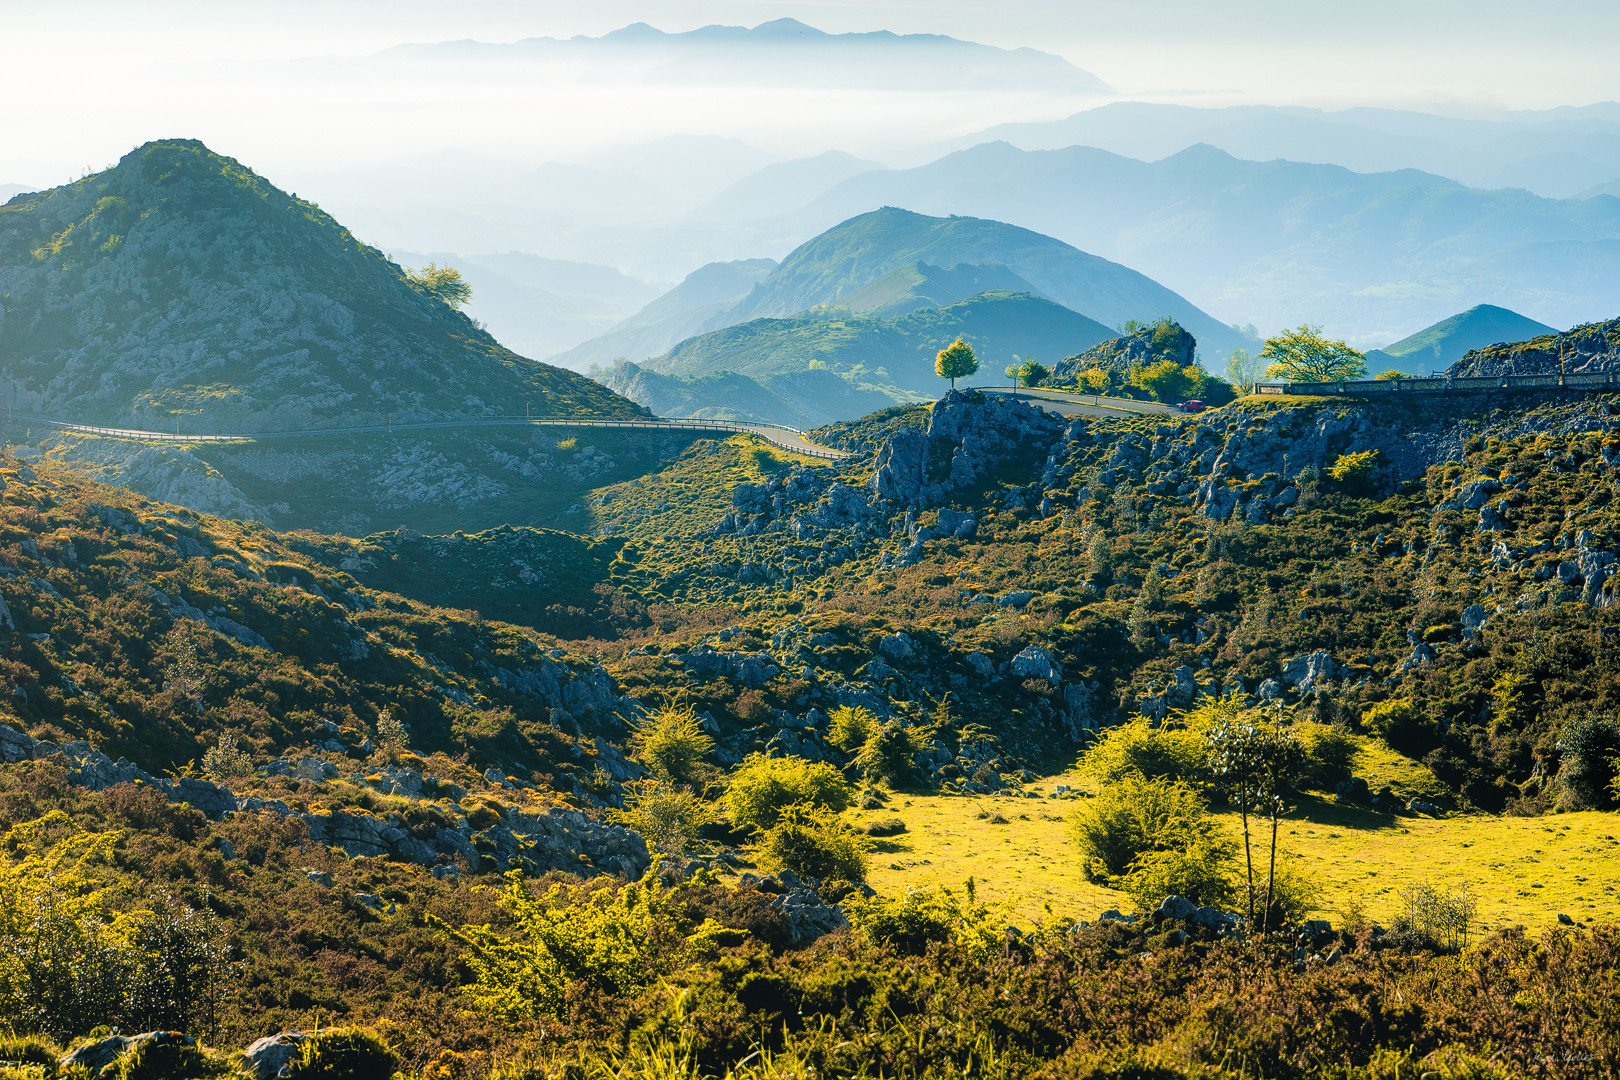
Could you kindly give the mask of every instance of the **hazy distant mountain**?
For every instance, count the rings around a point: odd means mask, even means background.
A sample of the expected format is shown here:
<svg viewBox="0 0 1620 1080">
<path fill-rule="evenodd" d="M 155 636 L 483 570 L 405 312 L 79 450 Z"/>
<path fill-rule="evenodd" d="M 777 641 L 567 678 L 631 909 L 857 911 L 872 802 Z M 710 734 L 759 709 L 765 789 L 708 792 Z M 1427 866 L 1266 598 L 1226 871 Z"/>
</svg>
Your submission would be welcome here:
<svg viewBox="0 0 1620 1080">
<path fill-rule="evenodd" d="M 939 144 L 924 153 L 928 157 L 998 139 L 1029 151 L 1088 145 L 1143 160 L 1158 160 L 1200 143 L 1215 146 L 1241 159 L 1337 164 L 1363 173 L 1418 169 L 1482 188 L 1522 187 L 1546 197 L 1563 198 L 1620 176 L 1620 105 L 1611 102 L 1584 107 L 1508 113 L 1495 119 L 1468 119 L 1402 110 L 1357 108 L 1335 111 L 1295 107 L 1251 106 L 1209 108 L 1118 101 L 1053 122 L 1005 124 Z"/>
<path fill-rule="evenodd" d="M 1605 196 L 1620 198 L 1620 179 L 1616 179 L 1607 183 L 1594 186 L 1579 193 L 1575 197 L 1583 199 L 1594 198 Z"/>
<path fill-rule="evenodd" d="M 1554 328 L 1506 309 L 1490 305 L 1479 305 L 1424 329 L 1384 348 L 1367 353 L 1367 363 L 1373 375 L 1390 365 L 1413 374 L 1421 375 L 1442 371 L 1458 361 L 1469 351 L 1500 343 L 1512 343 L 1559 332 Z"/>
<path fill-rule="evenodd" d="M 880 164 L 839 151 L 829 151 L 818 156 L 771 164 L 736 182 L 693 213 L 692 217 L 698 220 L 756 221 L 780 216 L 785 211 L 809 203 L 832 186 L 858 174 L 883 168 Z"/>
<path fill-rule="evenodd" d="M 16 407 L 88 421 L 167 429 L 179 421 L 188 432 L 253 431 L 487 415 L 531 408 L 538 414 L 635 415 L 638 407 L 579 375 L 525 359 L 504 348 L 463 314 L 413 287 L 398 267 L 312 204 L 288 196 L 237 162 L 190 140 L 167 140 L 139 146 L 113 168 L 70 185 L 13 200 L 0 210 L 0 358 Z"/>
<path fill-rule="evenodd" d="M 678 286 L 652 301 L 634 315 L 604 333 L 562 353 L 549 358 L 551 362 L 576 370 L 584 370 L 594 364 L 606 364 L 618 358 L 640 360 L 661 354 L 677 342 L 700 331 L 713 318 L 730 309 L 778 265 L 772 259 L 753 259 L 704 265 L 687 276 Z"/>
<path fill-rule="evenodd" d="M 359 63 L 369 66 L 401 63 L 476 66 L 487 79 L 519 68 L 545 73 L 588 65 L 596 78 L 613 77 L 666 85 L 723 84 L 754 86 L 829 86 L 845 89 L 998 91 L 1036 87 L 1050 92 L 1102 93 L 1108 86 L 1060 57 L 1029 48 L 1003 49 L 938 35 L 879 32 L 829 34 L 787 17 L 751 27 L 712 25 L 685 32 L 667 33 L 640 22 L 598 37 L 534 38 L 504 45 L 465 41 L 395 47 Z"/>
<path fill-rule="evenodd" d="M 1050 300 L 1026 294 L 988 292 L 941 308 L 926 307 L 890 320 L 831 308 L 780 318 L 759 318 L 687 339 L 665 354 L 642 366 L 664 374 L 693 379 L 731 371 L 762 380 L 824 368 L 900 398 L 937 395 L 942 384 L 934 372 L 935 353 L 959 336 L 973 346 L 980 359 L 981 371 L 968 384 L 1004 383 L 1003 370 L 1015 355 L 1053 362 L 1115 336 L 1112 329 Z"/>
<path fill-rule="evenodd" d="M 845 304 L 849 296 L 886 274 L 919 261 L 938 266 L 998 262 L 1055 302 L 1109 326 L 1172 315 L 1198 337 L 1207 359 L 1213 359 L 1243 341 L 1240 336 L 1180 296 L 1137 271 L 1077 249 L 1054 238 L 999 221 L 968 217 L 931 217 L 889 206 L 848 219 L 797 248 L 737 306 L 725 314 L 724 321 L 733 324 L 760 317 L 791 315 L 822 304 Z M 862 195 L 852 195 L 876 174 L 866 174 L 835 188 L 832 195 L 874 204 Z"/>
<path fill-rule="evenodd" d="M 663 375 L 631 362 L 617 365 L 604 380 L 609 388 L 663 416 L 724 419 L 777 423 L 807 430 L 839 419 L 858 417 L 895 404 L 898 398 L 878 390 L 862 388 L 829 370 L 808 370 L 782 374 L 758 380 L 729 370 L 690 379 Z"/>
<path fill-rule="evenodd" d="M 1519 190 L 1486 192 L 1419 171 L 1361 174 L 1336 166 L 1244 161 L 1205 145 L 1150 163 L 1087 147 L 1027 152 L 1000 142 L 978 146 L 919 168 L 866 173 L 847 180 L 798 214 L 811 229 L 879 204 L 902 206 L 927 214 L 966 214 L 1012 222 L 1132 267 L 1231 322 L 1254 322 L 1270 330 L 1310 320 L 1354 341 L 1374 344 L 1483 300 L 1503 304 L 1557 326 L 1605 316 L 1620 293 L 1620 273 L 1604 244 L 1620 235 L 1620 199 L 1546 200 Z M 1059 301 L 1111 323 L 1115 317 L 1053 290 L 1013 259 L 1001 260 Z M 1208 354 L 1211 342 L 1205 329 L 1182 317 Z M 777 275 L 790 273 L 791 257 Z"/>
<path fill-rule="evenodd" d="M 457 268 L 474 290 L 472 300 L 463 308 L 505 346 L 525 356 L 548 357 L 597 335 L 630 316 L 660 291 L 658 286 L 627 276 L 612 268 L 545 258 L 516 252 L 491 255 L 463 255 L 442 252 L 422 253 L 395 251 L 390 256 L 408 268 L 419 269 L 430 262 Z"/>
</svg>

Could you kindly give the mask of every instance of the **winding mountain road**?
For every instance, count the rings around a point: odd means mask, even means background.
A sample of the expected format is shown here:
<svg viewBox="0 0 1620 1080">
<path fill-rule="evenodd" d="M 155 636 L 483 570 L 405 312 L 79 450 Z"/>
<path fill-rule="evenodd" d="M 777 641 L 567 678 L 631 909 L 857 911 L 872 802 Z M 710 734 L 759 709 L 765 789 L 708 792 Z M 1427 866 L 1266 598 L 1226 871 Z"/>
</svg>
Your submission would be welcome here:
<svg viewBox="0 0 1620 1080">
<path fill-rule="evenodd" d="M 192 434 L 86 424 L 40 414 L 18 413 L 7 416 L 9 421 L 43 425 L 62 431 L 133 440 L 187 443 L 259 441 L 267 439 L 325 437 L 394 432 L 512 426 L 746 433 L 793 453 L 834 461 L 849 456 L 847 452 L 815 444 L 802 430 L 784 425 L 696 418 L 598 419 L 514 418 L 501 417 L 227 434 Z M 1115 399 L 1090 398 L 1048 390 L 998 387 L 977 387 L 980 392 L 1010 394 L 1034 406 L 1061 415 L 1116 418 L 1129 413 L 1171 414 L 1177 410 L 1157 403 Z"/>
</svg>

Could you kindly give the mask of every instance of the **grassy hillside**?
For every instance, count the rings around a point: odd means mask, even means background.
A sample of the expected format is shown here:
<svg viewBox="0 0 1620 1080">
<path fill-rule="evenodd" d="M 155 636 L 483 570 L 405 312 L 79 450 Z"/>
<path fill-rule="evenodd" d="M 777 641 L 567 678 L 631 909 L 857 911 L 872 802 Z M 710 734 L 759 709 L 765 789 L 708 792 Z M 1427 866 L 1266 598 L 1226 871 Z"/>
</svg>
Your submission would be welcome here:
<svg viewBox="0 0 1620 1080">
<path fill-rule="evenodd" d="M 11 407 L 86 422 L 199 433 L 275 430 L 506 414 L 632 416 L 642 410 L 582 376 L 533 362 L 506 350 L 465 316 L 412 285 L 400 269 L 312 204 L 284 193 L 241 164 L 188 140 L 165 140 L 138 147 L 112 168 L 66 186 L 15 198 L 0 208 L 0 360 L 12 379 Z"/>
<path fill-rule="evenodd" d="M 1136 271 L 1079 250 L 1049 236 L 993 220 L 967 217 L 931 217 L 890 206 L 848 219 L 797 248 L 725 317 L 731 323 L 771 316 L 788 316 L 822 304 L 847 304 L 847 297 L 887 274 L 919 261 L 942 267 L 999 262 L 1055 302 L 1112 327 L 1131 319 L 1150 321 L 1169 315 L 1188 327 L 1214 355 L 1242 342 L 1237 334 L 1177 294 Z"/>
<path fill-rule="evenodd" d="M 1442 371 L 1461 359 L 1468 351 L 1506 342 L 1516 342 L 1555 333 L 1556 329 L 1503 308 L 1490 305 L 1478 305 L 1380 349 L 1367 353 L 1369 368 L 1375 373 L 1390 365 L 1414 375 L 1424 375 Z"/>
<path fill-rule="evenodd" d="M 895 270 L 843 297 L 841 305 L 857 313 L 883 318 L 892 318 L 926 307 L 943 307 L 985 292 L 1009 292 L 1040 296 L 1040 291 L 1011 270 L 998 264 L 962 264 L 946 269 L 920 261 Z"/>
<path fill-rule="evenodd" d="M 959 336 L 971 344 L 980 358 L 981 372 L 970 381 L 1001 383 L 1003 369 L 1015 355 L 1058 359 L 1113 336 L 1109 329 L 1054 302 L 1025 294 L 992 292 L 941 307 L 926 307 L 889 320 L 833 309 L 785 318 L 759 319 L 689 339 L 647 365 L 662 373 L 695 379 L 724 369 L 759 378 L 806 371 L 814 362 L 859 382 L 900 392 L 899 396 L 938 394 L 941 382 L 933 372 L 936 353 Z M 854 419 L 860 412 L 839 413 L 838 419 Z"/>
</svg>

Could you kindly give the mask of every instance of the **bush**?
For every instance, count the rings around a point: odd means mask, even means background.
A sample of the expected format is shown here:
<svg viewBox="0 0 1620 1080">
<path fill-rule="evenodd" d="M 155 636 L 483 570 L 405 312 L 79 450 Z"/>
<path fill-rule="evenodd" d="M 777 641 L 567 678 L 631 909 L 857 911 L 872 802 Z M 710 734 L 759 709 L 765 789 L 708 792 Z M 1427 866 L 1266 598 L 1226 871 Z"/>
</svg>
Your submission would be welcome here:
<svg viewBox="0 0 1620 1080">
<path fill-rule="evenodd" d="M 222 1062 L 213 1062 L 191 1039 L 172 1032 L 163 1032 L 152 1038 L 142 1040 L 117 1060 L 113 1068 L 104 1072 L 119 1080 L 200 1080 L 222 1075 L 227 1071 Z M 391 1074 L 383 1074 L 382 1080 L 387 1080 Z"/>
<path fill-rule="evenodd" d="M 855 765 L 870 782 L 885 782 L 893 786 L 904 784 L 912 778 L 916 758 L 921 748 L 915 734 L 899 718 L 889 721 L 869 737 L 856 756 Z"/>
<path fill-rule="evenodd" d="M 1110 784 L 1132 773 L 1151 778 L 1166 778 L 1196 783 L 1206 780 L 1209 774 L 1206 742 L 1200 735 L 1184 728 L 1155 727 L 1147 717 L 1137 717 L 1108 730 L 1083 753 L 1075 768 L 1082 774 Z"/>
<path fill-rule="evenodd" d="M 1080 848 L 1085 875 L 1092 881 L 1107 881 L 1127 872 L 1132 862 L 1145 853 L 1185 849 L 1204 831 L 1207 807 L 1195 791 L 1184 782 L 1131 774 L 1122 777 L 1080 808 L 1070 822 L 1071 835 Z"/>
<path fill-rule="evenodd" d="M 1614 804 L 1612 787 L 1617 777 L 1616 759 L 1620 757 L 1620 723 L 1612 717 L 1583 716 L 1565 723 L 1557 745 L 1561 753 L 1557 780 L 1563 791 L 1562 805 L 1571 809 L 1606 809 Z"/>
<path fill-rule="evenodd" d="M 1298 728 L 1301 739 L 1305 746 L 1313 771 L 1324 784 L 1330 785 L 1345 779 L 1351 774 L 1359 749 L 1355 737 L 1337 727 L 1316 723 L 1303 723 Z"/>
<path fill-rule="evenodd" d="M 316 1033 L 300 1045 L 299 1054 L 287 1065 L 286 1074 L 292 1080 L 391 1080 L 401 1063 L 398 1055 L 376 1035 L 362 1029 L 352 1028 L 340 1028 Z"/>
<path fill-rule="evenodd" d="M 1436 732 L 1433 723 L 1408 699 L 1393 699 L 1373 706 L 1362 714 L 1362 724 L 1369 731 L 1381 738 L 1394 749 L 1418 755 L 1432 746 Z"/>
<path fill-rule="evenodd" d="M 782 814 L 777 823 L 765 832 L 753 852 L 761 865 L 771 872 L 789 870 L 800 877 L 822 881 L 864 882 L 867 875 L 869 842 L 860 834 L 826 811 L 791 806 Z"/>
<path fill-rule="evenodd" d="M 1147 852 L 1134 859 L 1119 884 L 1141 911 L 1151 911 L 1168 896 L 1177 895 L 1201 905 L 1219 906 L 1227 904 L 1236 893 L 1232 880 L 1232 869 L 1237 847 L 1231 840 L 1212 834 L 1206 834 L 1194 838 L 1186 847 Z"/>
<path fill-rule="evenodd" d="M 861 707 L 842 706 L 831 710 L 828 742 L 847 753 L 853 753 L 863 746 L 880 725 L 878 720 L 871 712 Z"/>
<path fill-rule="evenodd" d="M 672 785 L 651 779 L 627 783 L 624 810 L 614 811 L 609 815 L 612 819 L 633 829 L 647 841 L 666 853 L 681 855 L 696 840 L 700 829 L 714 820 L 714 814 L 709 805 L 689 787 Z"/>
<path fill-rule="evenodd" d="M 1369 450 L 1340 455 L 1328 471 L 1334 481 L 1347 488 L 1359 487 L 1370 480 L 1380 454 L 1379 450 Z"/>
<path fill-rule="evenodd" d="M 908 955 L 924 955 L 930 943 L 955 941 L 975 959 L 985 959 L 1001 945 L 1003 931 L 999 925 L 993 925 L 987 907 L 977 903 L 973 879 L 966 883 L 966 906 L 950 888 L 911 889 L 900 900 L 878 896 L 867 899 L 852 897 L 844 902 L 852 927 L 875 944 L 886 945 Z"/>
<path fill-rule="evenodd" d="M 1413 882 L 1400 889 L 1401 910 L 1392 922 L 1391 930 L 1437 948 L 1452 950 L 1465 947 L 1477 906 L 1477 901 L 1471 889 L 1465 884 L 1451 889 L 1437 887 L 1428 882 Z"/>
<path fill-rule="evenodd" d="M 223 780 L 245 777 L 253 774 L 254 768 L 251 755 L 240 747 L 237 738 L 233 733 L 227 732 L 221 734 L 216 744 L 204 753 L 201 764 L 204 772 L 217 780 Z"/>
<path fill-rule="evenodd" d="M 633 756 L 661 780 L 688 783 L 699 782 L 704 771 L 703 759 L 712 751 L 714 744 L 692 706 L 666 706 L 633 722 L 630 743 Z"/>
<path fill-rule="evenodd" d="M 841 771 L 829 764 L 796 757 L 771 758 L 753 752 L 740 764 L 732 776 L 724 800 L 734 824 L 763 831 L 774 826 L 785 808 L 798 804 L 836 813 L 850 807 L 855 789 L 844 780 Z"/>
</svg>

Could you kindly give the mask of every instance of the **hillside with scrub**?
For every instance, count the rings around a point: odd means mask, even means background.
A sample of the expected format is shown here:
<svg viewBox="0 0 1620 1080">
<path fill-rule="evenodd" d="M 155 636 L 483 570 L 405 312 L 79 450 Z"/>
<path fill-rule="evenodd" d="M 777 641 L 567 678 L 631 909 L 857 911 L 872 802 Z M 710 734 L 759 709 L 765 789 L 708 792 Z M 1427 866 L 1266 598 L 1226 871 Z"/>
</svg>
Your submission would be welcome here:
<svg viewBox="0 0 1620 1080">
<path fill-rule="evenodd" d="M 1619 1075 L 1620 661 L 1613 648 L 1620 569 L 1620 396 L 1548 392 L 1369 399 L 1255 395 L 1195 414 L 1060 416 L 1023 400 L 967 389 L 817 429 L 840 460 L 802 458 L 743 436 L 691 440 L 632 475 L 600 475 L 563 528 L 294 532 L 197 512 L 103 484 L 60 454 L 0 460 L 0 799 L 8 832 L 0 872 L 0 1001 L 15 1034 L 0 1047 L 0 1075 L 406 1077 L 422 1080 L 564 1077 L 1491 1077 Z M 1159 321 L 1072 365 L 1131 385 L 1132 374 L 1192 355 L 1178 324 Z M 1616 323 L 1520 347 L 1602 365 Z"/>
</svg>

